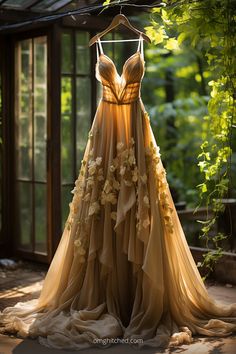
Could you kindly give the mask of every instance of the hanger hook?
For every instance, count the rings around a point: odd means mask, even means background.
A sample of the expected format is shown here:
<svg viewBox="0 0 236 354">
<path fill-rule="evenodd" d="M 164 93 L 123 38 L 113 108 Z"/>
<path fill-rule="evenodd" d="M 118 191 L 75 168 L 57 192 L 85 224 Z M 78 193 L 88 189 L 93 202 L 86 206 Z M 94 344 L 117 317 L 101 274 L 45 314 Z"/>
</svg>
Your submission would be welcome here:
<svg viewBox="0 0 236 354">
<path fill-rule="evenodd" d="M 120 14 L 122 14 L 122 9 L 123 5 L 120 5 Z"/>
</svg>

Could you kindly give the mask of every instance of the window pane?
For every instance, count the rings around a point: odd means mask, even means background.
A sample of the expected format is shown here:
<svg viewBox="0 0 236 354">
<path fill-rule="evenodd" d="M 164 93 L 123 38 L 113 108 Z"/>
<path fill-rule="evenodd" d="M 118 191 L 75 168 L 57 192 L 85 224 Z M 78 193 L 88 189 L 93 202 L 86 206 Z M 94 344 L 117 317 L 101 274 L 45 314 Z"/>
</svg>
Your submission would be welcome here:
<svg viewBox="0 0 236 354">
<path fill-rule="evenodd" d="M 65 222 L 69 214 L 69 203 L 72 201 L 73 195 L 71 192 L 73 190 L 74 186 L 72 183 L 70 186 L 62 186 L 62 199 L 61 197 L 62 203 L 62 228 L 64 228 Z"/>
<path fill-rule="evenodd" d="M 103 43 L 102 41 L 102 47 L 104 51 L 104 53 L 112 59 L 114 60 L 114 55 L 113 57 L 114 52 L 113 50 L 114 46 L 114 42 L 105 42 Z M 109 33 L 102 37 L 101 40 L 101 41 L 106 40 L 110 40 L 114 39 L 114 32 L 109 32 Z M 100 51 L 99 52 L 100 54 Z"/>
<path fill-rule="evenodd" d="M 17 190 L 16 199 L 18 217 L 15 223 L 19 223 L 19 230 L 17 230 L 18 248 L 31 252 L 38 252 L 47 254 L 47 242 L 46 213 L 47 209 L 46 190 L 46 172 L 47 118 L 47 36 L 42 36 L 20 41 L 16 43 L 15 52 L 15 89 L 16 87 L 15 115 L 17 124 L 16 135 L 16 150 L 17 148 L 16 161 L 17 167 L 16 186 Z M 45 182 L 45 184 L 38 184 L 34 182 L 38 180 Z M 18 181 L 23 178 L 26 182 Z"/>
<path fill-rule="evenodd" d="M 72 107 L 72 80 L 69 78 L 63 77 L 61 81 L 61 120 L 62 118 L 61 127 L 61 159 L 62 179 L 62 183 L 67 183 L 73 182 L 73 161 L 74 157 L 73 152 L 73 134 L 74 134 L 73 130 Z"/>
<path fill-rule="evenodd" d="M 47 212 L 46 207 L 47 203 L 46 190 L 46 185 L 44 184 L 35 184 L 35 252 L 47 254 Z"/>
<path fill-rule="evenodd" d="M 89 74 L 90 72 L 90 56 L 88 43 L 89 41 L 89 33 L 87 32 L 77 32 L 76 35 L 76 72 L 80 74 Z"/>
<path fill-rule="evenodd" d="M 82 158 L 84 153 L 85 146 L 88 139 L 88 133 L 91 123 L 91 96 L 90 91 L 91 93 L 90 78 L 77 78 L 76 84 L 77 100 L 76 98 L 77 108 L 77 113 L 76 117 L 77 121 L 76 137 L 77 162 L 77 173 L 80 167 Z"/>
<path fill-rule="evenodd" d="M 0 233 L 1 235 L 2 225 L 2 193 L 3 189 L 2 180 L 2 170 L 3 166 L 2 159 L 3 155 L 2 146 L 2 81 L 1 70 L 0 72 Z"/>
<path fill-rule="evenodd" d="M 19 178 L 29 179 L 31 178 L 32 156 L 32 123 L 31 119 L 32 115 L 32 40 L 25 40 L 18 43 L 16 47 L 16 87 L 15 98 L 16 96 L 15 108 L 17 128 L 16 144 L 17 166 L 17 173 Z"/>
<path fill-rule="evenodd" d="M 20 226 L 19 235 L 19 248 L 25 250 L 32 250 L 32 244 L 31 240 L 32 228 L 32 187 L 30 183 L 18 182 L 17 186 L 18 186 L 18 199 L 19 221 Z"/>
<path fill-rule="evenodd" d="M 71 73 L 73 70 L 72 50 L 72 35 L 69 33 L 63 33 L 62 36 L 62 47 L 61 53 L 62 53 L 61 57 L 62 61 L 62 72 L 65 73 Z"/>
<path fill-rule="evenodd" d="M 37 180 L 46 181 L 46 138 L 47 106 L 47 48 L 46 37 L 39 37 L 34 40 L 34 107 L 34 163 L 35 179 Z"/>
<path fill-rule="evenodd" d="M 8 1 L 4 1 L 2 5 L 4 6 L 11 7 L 18 7 L 16 8 L 23 6 L 24 6 L 24 4 L 28 1 L 24 0 L 6 0 Z"/>
</svg>

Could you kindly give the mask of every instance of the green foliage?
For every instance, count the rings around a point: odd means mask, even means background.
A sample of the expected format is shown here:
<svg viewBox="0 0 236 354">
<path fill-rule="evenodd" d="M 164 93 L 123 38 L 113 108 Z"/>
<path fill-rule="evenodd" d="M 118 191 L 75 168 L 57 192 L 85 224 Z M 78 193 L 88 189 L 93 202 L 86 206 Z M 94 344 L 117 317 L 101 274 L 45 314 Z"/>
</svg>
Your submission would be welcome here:
<svg viewBox="0 0 236 354">
<path fill-rule="evenodd" d="M 175 201 L 185 201 L 189 207 L 196 207 L 196 202 L 198 198 L 196 185 L 201 183 L 197 161 L 203 134 L 207 134 L 207 123 L 202 121 L 202 117 L 207 114 L 207 104 L 209 97 L 209 91 L 205 82 L 204 85 L 204 94 L 202 94 L 202 82 L 198 80 L 200 75 L 199 66 L 199 59 L 196 53 L 187 47 L 183 47 L 173 53 L 169 54 L 169 51 L 161 45 L 149 45 L 145 52 L 146 64 L 146 71 L 142 85 L 142 96 L 149 112 L 152 124 L 152 128 L 158 144 L 161 149 L 162 159 L 168 171 L 168 179 Z M 213 79 L 207 67 L 207 63 L 201 57 L 201 63 L 204 69 L 203 73 L 205 81 Z M 172 100 L 167 102 L 168 91 L 170 90 L 169 86 L 172 86 L 173 94 Z"/>
<path fill-rule="evenodd" d="M 235 118 L 235 86 L 236 74 L 235 51 L 236 45 L 235 28 L 235 17 L 232 0 L 207 0 L 203 1 L 187 1 L 183 2 L 165 1 L 165 8 L 158 8 L 153 10 L 151 25 L 146 28 L 154 43 L 162 43 L 163 47 L 171 51 L 178 51 L 182 45 L 191 47 L 195 52 L 204 55 L 214 78 L 208 83 L 210 90 L 210 98 L 208 104 L 208 112 L 203 118 L 203 123 L 208 127 L 202 137 L 201 151 L 198 156 L 198 165 L 203 176 L 203 181 L 198 186 L 201 200 L 207 207 L 211 207 L 214 213 L 212 217 L 204 222 L 201 237 L 205 238 L 207 247 L 210 239 L 209 234 L 219 215 L 225 209 L 221 199 L 226 196 L 229 190 L 230 174 L 230 162 L 232 154 L 231 142 L 232 128 Z M 218 243 L 226 236 L 219 234 L 211 239 L 217 249 L 205 255 L 203 264 L 212 270 L 212 265 L 222 254 L 222 250 Z"/>
</svg>

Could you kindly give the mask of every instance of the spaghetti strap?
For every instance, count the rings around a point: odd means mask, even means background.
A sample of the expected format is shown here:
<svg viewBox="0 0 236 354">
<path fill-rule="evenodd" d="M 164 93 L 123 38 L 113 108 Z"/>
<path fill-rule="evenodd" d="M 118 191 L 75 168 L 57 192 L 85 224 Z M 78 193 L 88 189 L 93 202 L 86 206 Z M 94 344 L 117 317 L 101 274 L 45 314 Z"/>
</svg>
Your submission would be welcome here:
<svg viewBox="0 0 236 354">
<path fill-rule="evenodd" d="M 100 39 L 98 36 L 98 40 L 96 42 L 96 47 L 97 59 L 98 62 L 99 58 L 99 50 L 100 48 L 100 53 L 103 54 L 103 50 Z"/>
<path fill-rule="evenodd" d="M 100 37 L 98 37 L 98 42 L 101 54 L 102 53 L 103 55 L 103 50 L 101 42 Z"/>
<path fill-rule="evenodd" d="M 140 51 L 142 58 L 144 58 L 143 47 L 143 39 L 142 34 L 140 34 L 139 39 L 139 41 L 137 51 L 138 53 Z"/>
</svg>

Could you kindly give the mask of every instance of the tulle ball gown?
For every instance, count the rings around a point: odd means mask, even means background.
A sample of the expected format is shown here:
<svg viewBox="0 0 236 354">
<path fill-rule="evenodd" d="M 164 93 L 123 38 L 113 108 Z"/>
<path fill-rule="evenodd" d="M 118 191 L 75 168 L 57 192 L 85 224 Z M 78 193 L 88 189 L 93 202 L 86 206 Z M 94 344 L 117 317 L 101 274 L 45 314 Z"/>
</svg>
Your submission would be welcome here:
<svg viewBox="0 0 236 354">
<path fill-rule="evenodd" d="M 101 40 L 96 41 L 97 53 L 96 76 L 103 86 L 103 94 L 98 106 L 89 134 L 79 174 L 74 187 L 70 210 L 61 239 L 44 281 L 39 299 L 18 303 L 13 307 L 5 308 L 0 314 L 1 333 L 14 333 L 21 337 L 37 338 L 41 344 L 49 347 L 80 350 L 91 346 L 106 347 L 112 345 L 110 340 L 120 338 L 137 348 L 144 346 L 162 347 L 171 344 L 191 343 L 192 335 L 226 336 L 236 331 L 236 304 L 228 305 L 217 302 L 209 296 L 192 257 L 173 202 L 155 138 L 152 131 L 148 115 L 140 97 L 140 87 L 145 69 L 145 63 L 143 55 L 143 40 L 140 36 L 136 52 L 124 63 L 122 75 L 118 74 L 115 64 L 103 51 Z"/>
</svg>

